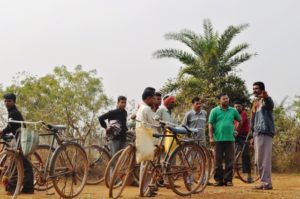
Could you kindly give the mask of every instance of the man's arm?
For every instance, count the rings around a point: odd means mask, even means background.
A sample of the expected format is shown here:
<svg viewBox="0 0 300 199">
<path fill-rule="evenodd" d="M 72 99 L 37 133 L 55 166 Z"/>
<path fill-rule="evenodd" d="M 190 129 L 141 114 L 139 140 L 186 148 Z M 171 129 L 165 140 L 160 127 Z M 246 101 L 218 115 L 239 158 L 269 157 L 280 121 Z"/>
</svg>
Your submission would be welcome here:
<svg viewBox="0 0 300 199">
<path fill-rule="evenodd" d="M 108 112 L 102 115 L 98 118 L 101 126 L 106 129 L 107 127 L 107 125 L 105 121 L 106 120 L 111 118 L 111 113 L 112 115 L 111 111 Z"/>
<path fill-rule="evenodd" d="M 208 127 L 209 133 L 209 140 L 212 145 L 214 142 L 213 134 L 214 134 L 213 124 L 215 123 L 215 119 L 216 120 L 214 111 L 213 110 L 210 112 L 209 119 L 209 123 Z"/>
<path fill-rule="evenodd" d="M 15 133 L 21 126 L 21 124 L 19 123 L 8 123 L 5 129 L 3 129 L 3 134 L 11 133 Z M 24 120 L 20 112 L 16 110 L 14 111 L 12 111 L 9 115 L 9 119 L 19 121 L 24 121 Z"/>
<path fill-rule="evenodd" d="M 214 143 L 213 134 L 214 133 L 213 126 L 210 122 L 208 127 L 209 129 L 209 139 L 210 143 Z"/>
<path fill-rule="evenodd" d="M 243 122 L 241 117 L 237 110 L 234 110 L 234 120 L 237 121 L 238 121 L 238 126 L 236 128 L 237 131 L 241 131 L 240 130 L 242 126 L 242 124 Z"/>
<path fill-rule="evenodd" d="M 271 97 L 268 97 L 264 99 L 266 108 L 270 110 L 273 110 L 274 106 L 274 103 Z"/>
<path fill-rule="evenodd" d="M 190 114 L 186 113 L 184 118 L 182 122 L 182 124 L 188 126 L 188 115 Z"/>
</svg>

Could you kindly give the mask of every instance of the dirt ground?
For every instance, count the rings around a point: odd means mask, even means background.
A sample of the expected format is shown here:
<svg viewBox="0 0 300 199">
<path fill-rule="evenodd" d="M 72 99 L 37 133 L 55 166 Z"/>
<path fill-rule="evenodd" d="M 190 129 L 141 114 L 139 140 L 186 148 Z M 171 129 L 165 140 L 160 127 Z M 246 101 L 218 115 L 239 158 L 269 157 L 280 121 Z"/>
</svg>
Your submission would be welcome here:
<svg viewBox="0 0 300 199">
<path fill-rule="evenodd" d="M 234 186 L 232 187 L 214 187 L 210 186 L 205 189 L 203 193 L 191 196 L 191 198 L 219 199 L 241 199 L 245 198 L 254 199 L 261 199 L 265 198 L 278 199 L 284 198 L 289 199 L 300 199 L 300 174 L 273 174 L 273 185 L 274 189 L 269 191 L 252 190 L 253 184 L 245 184 L 237 179 L 233 180 Z M 103 183 L 92 186 L 86 186 L 83 191 L 81 195 L 76 198 L 85 199 L 103 199 L 108 198 L 108 191 Z M 53 199 L 59 198 L 57 194 L 51 195 L 47 195 L 46 192 L 37 192 L 33 195 L 20 195 L 17 199 Z M 165 189 L 160 189 L 156 198 L 167 199 L 175 199 L 184 198 L 174 194 L 171 190 Z M 138 187 L 126 187 L 123 193 L 123 198 L 140 198 L 137 196 L 138 192 Z M 10 197 L 6 196 L 5 193 L 0 193 L 0 199 L 9 199 Z M 50 190 L 50 193 L 55 193 L 55 190 Z"/>
</svg>

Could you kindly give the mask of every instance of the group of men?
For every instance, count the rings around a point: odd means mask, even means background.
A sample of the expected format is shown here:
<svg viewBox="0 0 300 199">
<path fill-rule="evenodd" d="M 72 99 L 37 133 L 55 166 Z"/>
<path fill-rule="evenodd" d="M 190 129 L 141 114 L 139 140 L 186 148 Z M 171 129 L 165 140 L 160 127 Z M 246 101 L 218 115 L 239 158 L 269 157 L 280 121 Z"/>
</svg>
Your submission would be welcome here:
<svg viewBox="0 0 300 199">
<path fill-rule="evenodd" d="M 265 86 L 263 82 L 255 82 L 253 85 L 253 93 L 255 97 L 251 111 L 250 123 L 249 125 L 247 115 L 240 101 L 234 101 L 234 108 L 229 106 L 230 103 L 229 96 L 225 93 L 218 95 L 219 105 L 211 110 L 208 117 L 207 112 L 202 108 L 201 99 L 195 96 L 191 101 L 193 109 L 186 113 L 182 123 L 187 126 L 194 129 L 198 129 L 197 139 L 203 146 L 207 146 L 205 130 L 208 119 L 209 140 L 210 144 L 215 146 L 215 173 L 214 178 L 216 182 L 214 186 L 232 186 L 234 155 L 234 148 L 244 141 L 250 130 L 254 139 L 255 155 L 256 162 L 258 166 L 261 184 L 253 188 L 267 190 L 272 189 L 271 172 L 272 141 L 275 131 L 273 113 L 274 103 L 265 90 Z M 136 113 L 136 120 L 151 124 L 157 124 L 155 116 L 164 121 L 174 124 L 179 124 L 172 112 L 176 104 L 176 100 L 174 96 L 166 96 L 162 98 L 161 94 L 151 87 L 144 88 L 142 96 L 142 103 L 140 104 Z M 102 127 L 106 129 L 110 127 L 105 121 L 119 121 L 120 129 L 117 134 L 111 137 L 109 141 L 112 155 L 118 151 L 125 147 L 126 141 L 127 124 L 126 97 L 120 96 L 117 102 L 117 108 L 104 114 L 99 117 L 99 121 Z M 23 121 L 23 117 L 16 107 L 16 95 L 9 93 L 4 96 L 4 102 L 8 111 L 8 119 Z M 27 159 L 23 156 L 22 158 L 25 171 L 23 188 L 22 193 L 33 193 L 33 171 Z M 21 124 L 9 123 L 6 128 L 0 131 L 0 136 L 3 138 L 7 134 L 11 133 L 18 136 L 17 131 Z M 250 174 L 251 172 L 248 150 L 246 149 L 243 155 L 243 170 Z M 8 193 L 13 193 L 16 186 L 15 181 L 11 180 L 5 184 Z M 252 182 L 251 174 L 247 181 Z M 223 159 L 225 162 L 225 168 L 223 168 Z M 138 122 L 135 127 L 139 127 L 140 123 Z"/>
<path fill-rule="evenodd" d="M 181 124 L 194 129 L 199 129 L 195 139 L 200 140 L 200 145 L 207 146 L 207 142 L 205 130 L 208 122 L 208 132 L 210 145 L 215 147 L 215 172 L 214 177 L 215 181 L 214 186 L 232 186 L 234 160 L 235 156 L 235 147 L 241 147 L 244 143 L 248 134 L 251 132 L 251 144 L 254 144 L 256 154 L 255 155 L 256 163 L 258 166 L 260 177 L 260 184 L 253 189 L 269 190 L 273 188 L 271 178 L 272 139 L 275 132 L 273 113 L 274 103 L 265 90 L 265 86 L 263 82 L 255 82 L 253 85 L 253 93 L 255 97 L 251 111 L 250 121 L 241 101 L 237 100 L 233 102 L 234 107 L 229 106 L 230 102 L 229 96 L 225 93 L 220 94 L 217 98 L 220 104 L 211 110 L 209 116 L 202 106 L 200 97 L 194 97 L 191 101 L 192 105 L 192 109 L 186 113 Z M 176 105 L 176 100 L 174 96 L 163 96 L 152 87 L 146 87 L 143 92 L 141 104 L 138 107 L 136 114 L 136 120 L 149 124 L 157 125 L 157 117 L 162 120 L 171 124 L 180 124 L 175 118 L 172 112 Z M 112 153 L 112 155 L 125 146 L 126 135 L 127 127 L 125 121 L 127 122 L 126 99 L 123 95 L 118 98 L 117 108 L 100 116 L 99 120 L 102 127 L 107 128 L 106 119 L 111 120 L 120 120 L 122 124 L 120 134 L 109 141 Z M 247 145 L 243 151 L 242 158 L 243 172 L 248 174 L 248 183 L 254 182 L 251 175 L 251 165 L 248 147 Z M 137 128 L 141 123 L 139 122 L 135 124 Z"/>
</svg>

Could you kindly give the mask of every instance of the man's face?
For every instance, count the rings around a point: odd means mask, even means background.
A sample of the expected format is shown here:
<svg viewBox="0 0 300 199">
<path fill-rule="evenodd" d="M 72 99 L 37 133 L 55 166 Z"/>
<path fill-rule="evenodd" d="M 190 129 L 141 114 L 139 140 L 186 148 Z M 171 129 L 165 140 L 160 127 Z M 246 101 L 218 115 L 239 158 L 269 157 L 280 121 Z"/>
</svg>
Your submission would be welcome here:
<svg viewBox="0 0 300 199">
<path fill-rule="evenodd" d="M 254 85 L 253 88 L 253 93 L 255 97 L 258 97 L 262 92 L 262 91 L 258 85 Z"/>
<path fill-rule="evenodd" d="M 168 104 L 167 109 L 171 110 L 175 108 L 176 104 L 175 102 L 170 102 L 172 103 Z"/>
<path fill-rule="evenodd" d="M 229 97 L 226 95 L 222 96 L 221 96 L 220 100 L 220 104 L 225 107 L 229 105 Z"/>
<path fill-rule="evenodd" d="M 4 102 L 5 105 L 7 109 L 8 109 L 14 106 L 15 104 L 15 102 L 11 99 L 5 99 Z"/>
<path fill-rule="evenodd" d="M 240 113 L 242 112 L 243 108 L 244 107 L 240 104 L 234 104 L 234 108 Z"/>
<path fill-rule="evenodd" d="M 144 100 L 147 105 L 151 107 L 152 107 L 156 104 L 155 103 L 156 100 L 154 96 L 150 97 L 149 97 L 145 100 Z"/>
<path fill-rule="evenodd" d="M 201 109 L 201 102 L 199 101 L 197 101 L 193 103 L 193 109 L 197 112 L 199 112 Z"/>
<path fill-rule="evenodd" d="M 125 110 L 124 109 L 126 108 L 127 100 L 120 100 L 117 105 L 119 109 Z"/>
<path fill-rule="evenodd" d="M 154 105 L 158 107 L 161 105 L 162 101 L 162 100 L 161 96 L 155 96 L 155 104 Z"/>
</svg>

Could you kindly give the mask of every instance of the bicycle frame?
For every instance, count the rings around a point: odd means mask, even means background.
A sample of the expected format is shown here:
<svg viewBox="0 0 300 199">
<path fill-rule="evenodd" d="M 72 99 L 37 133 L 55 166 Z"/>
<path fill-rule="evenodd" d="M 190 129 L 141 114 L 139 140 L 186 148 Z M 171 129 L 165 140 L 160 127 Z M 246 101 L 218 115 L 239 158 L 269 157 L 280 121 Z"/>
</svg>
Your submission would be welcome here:
<svg viewBox="0 0 300 199">
<path fill-rule="evenodd" d="M 159 166 L 163 167 L 162 168 L 163 171 L 166 167 L 168 162 L 168 158 L 169 158 L 171 154 L 174 149 L 172 149 L 172 147 L 177 145 L 175 143 L 179 144 L 178 145 L 177 147 L 179 147 L 183 144 L 182 143 L 191 142 L 193 141 L 181 140 L 179 139 L 177 134 L 175 134 L 166 126 L 162 125 L 163 130 L 163 134 L 156 134 L 152 136 L 156 137 L 160 137 L 162 138 L 160 141 L 159 145 L 156 145 L 159 150 L 158 153 L 158 158 L 157 163 L 153 161 L 150 162 L 154 168 Z M 166 138 L 167 137 L 171 137 L 173 138 L 165 156 L 163 159 L 163 161 L 161 164 L 161 157 L 162 155 L 165 150 L 165 148 L 163 144 L 164 138 Z M 163 175 L 168 175 L 167 173 L 163 173 Z M 187 160 L 186 154 L 184 158 Z M 189 167 L 189 161 L 187 161 Z M 159 165 L 154 165 L 157 164 Z"/>
</svg>

